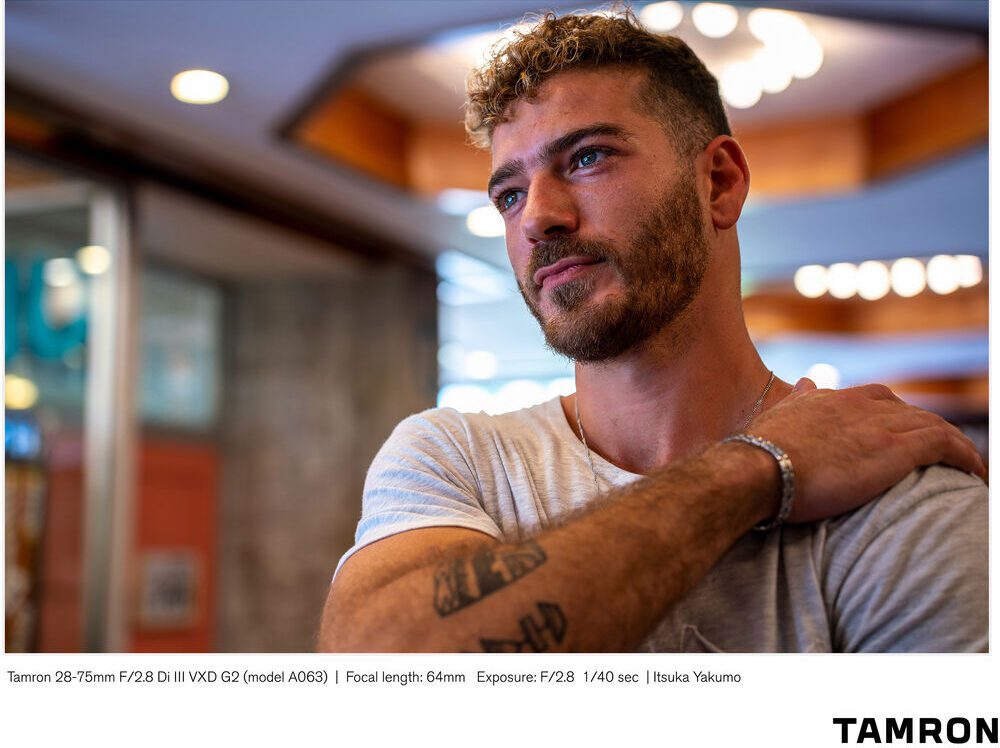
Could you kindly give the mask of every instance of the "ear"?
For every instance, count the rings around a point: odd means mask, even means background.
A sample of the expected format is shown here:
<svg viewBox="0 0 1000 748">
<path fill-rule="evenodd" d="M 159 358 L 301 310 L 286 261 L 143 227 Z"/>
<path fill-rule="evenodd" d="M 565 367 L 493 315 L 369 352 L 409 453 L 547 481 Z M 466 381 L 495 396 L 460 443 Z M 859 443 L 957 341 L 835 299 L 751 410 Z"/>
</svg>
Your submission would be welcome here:
<svg viewBox="0 0 1000 748">
<path fill-rule="evenodd" d="M 717 137 L 707 146 L 702 155 L 708 167 L 710 178 L 709 208 L 714 226 L 721 231 L 731 228 L 736 224 L 748 195 L 750 175 L 746 157 L 736 140 L 729 136 L 722 135 Z"/>
</svg>

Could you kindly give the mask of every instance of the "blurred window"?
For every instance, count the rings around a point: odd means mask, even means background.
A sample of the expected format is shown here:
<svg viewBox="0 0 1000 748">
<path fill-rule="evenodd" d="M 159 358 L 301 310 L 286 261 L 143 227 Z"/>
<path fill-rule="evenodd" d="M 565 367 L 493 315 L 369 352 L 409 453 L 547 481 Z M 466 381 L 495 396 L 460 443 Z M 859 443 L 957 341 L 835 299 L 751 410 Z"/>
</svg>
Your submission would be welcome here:
<svg viewBox="0 0 1000 748">
<path fill-rule="evenodd" d="M 214 427 L 218 416 L 221 355 L 222 292 L 215 284 L 194 277 L 146 265 L 142 273 L 142 299 L 141 306 L 139 411 L 144 425 L 204 431 Z"/>
<path fill-rule="evenodd" d="M 572 363 L 548 349 L 537 323 L 524 304 L 511 271 L 455 251 L 445 251 L 437 260 L 439 313 L 439 384 L 438 405 L 468 412 L 502 413 L 537 404 L 556 396 L 572 393 L 575 388 Z"/>
</svg>

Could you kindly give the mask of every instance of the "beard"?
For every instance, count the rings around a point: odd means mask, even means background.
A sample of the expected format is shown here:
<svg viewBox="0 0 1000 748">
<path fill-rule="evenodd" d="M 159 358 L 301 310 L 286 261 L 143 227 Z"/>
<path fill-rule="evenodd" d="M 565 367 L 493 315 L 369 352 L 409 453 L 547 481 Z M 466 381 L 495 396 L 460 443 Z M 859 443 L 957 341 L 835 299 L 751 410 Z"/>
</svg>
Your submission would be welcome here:
<svg viewBox="0 0 1000 748">
<path fill-rule="evenodd" d="M 535 245 L 526 277 L 517 283 L 527 306 L 540 324 L 548 346 L 556 352 L 577 361 L 593 363 L 607 361 L 650 339 L 683 314 L 698 293 L 708 264 L 709 248 L 703 226 L 701 211 L 692 174 L 688 173 L 650 210 L 624 248 L 617 248 L 608 242 L 582 239 L 571 235 L 561 235 Z M 540 309 L 541 288 L 533 283 L 536 270 L 570 256 L 583 256 L 602 262 L 619 276 L 624 292 L 598 302 L 588 301 L 596 285 L 592 271 L 550 290 L 550 296 L 558 311 L 545 318 Z"/>
</svg>

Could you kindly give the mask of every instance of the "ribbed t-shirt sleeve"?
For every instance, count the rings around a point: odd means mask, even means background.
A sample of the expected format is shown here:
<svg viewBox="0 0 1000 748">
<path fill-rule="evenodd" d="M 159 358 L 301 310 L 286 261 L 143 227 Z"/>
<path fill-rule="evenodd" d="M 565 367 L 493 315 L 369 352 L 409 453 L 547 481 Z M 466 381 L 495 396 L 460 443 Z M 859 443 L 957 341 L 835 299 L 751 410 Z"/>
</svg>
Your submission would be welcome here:
<svg viewBox="0 0 1000 748">
<path fill-rule="evenodd" d="M 846 520 L 835 523 L 828 537 L 830 556 L 826 577 L 835 649 L 840 651 L 867 652 L 984 652 L 988 650 L 988 512 L 986 487 L 980 480 L 949 468 L 937 466 L 914 472 L 888 494 Z"/>
<path fill-rule="evenodd" d="M 362 515 L 355 535 L 355 544 L 341 559 L 337 569 L 357 550 L 376 541 L 404 531 L 430 527 L 460 527 L 480 531 L 501 541 L 502 534 L 495 521 L 486 513 L 481 504 L 479 483 L 471 462 L 468 434 L 460 414 L 450 409 L 437 409 L 408 417 L 398 425 L 375 457 L 367 473 L 362 502 Z"/>
</svg>

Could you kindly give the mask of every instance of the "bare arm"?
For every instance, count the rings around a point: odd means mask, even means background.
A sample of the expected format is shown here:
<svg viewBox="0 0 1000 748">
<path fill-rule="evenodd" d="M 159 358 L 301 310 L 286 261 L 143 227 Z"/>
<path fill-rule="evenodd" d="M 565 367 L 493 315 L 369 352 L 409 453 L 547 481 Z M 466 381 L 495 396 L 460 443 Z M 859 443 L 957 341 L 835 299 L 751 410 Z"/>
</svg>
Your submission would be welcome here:
<svg viewBox="0 0 1000 748">
<path fill-rule="evenodd" d="M 634 649 L 664 615 L 752 525 L 775 512 L 778 492 L 778 473 L 771 457 L 745 444 L 717 445 L 697 458 L 667 468 L 610 495 L 607 504 L 518 546 L 502 545 L 475 531 L 443 528 L 405 532 L 362 549 L 344 565 L 328 597 L 320 639 L 320 649 L 378 651 L 608 651 Z M 894 484 L 915 466 L 945 460 L 965 470 L 982 470 L 974 449 L 938 418 L 900 403 L 881 387 L 834 393 L 798 391 L 757 421 L 751 430 L 784 446 L 797 466 L 801 496 L 792 519 L 806 521 L 847 511 Z"/>
<path fill-rule="evenodd" d="M 322 648 L 358 650 L 444 651 L 455 650 L 595 651 L 633 649 L 664 613 L 668 604 L 683 595 L 742 533 L 774 510 L 777 476 L 769 456 L 729 444 L 700 459 L 639 481 L 609 504 L 518 546 L 503 545 L 469 530 L 415 530 L 388 538 L 358 552 L 344 565 L 330 594 L 321 641 Z M 415 562 L 415 567 L 379 587 L 368 567 L 391 558 L 394 569 Z M 748 495 L 743 475 L 758 473 L 757 488 Z M 444 543 L 442 558 L 435 561 L 425 554 L 436 543 Z M 710 483 L 702 480 L 707 473 L 716 476 Z M 709 460 L 715 461 L 716 470 L 707 470 Z"/>
</svg>

